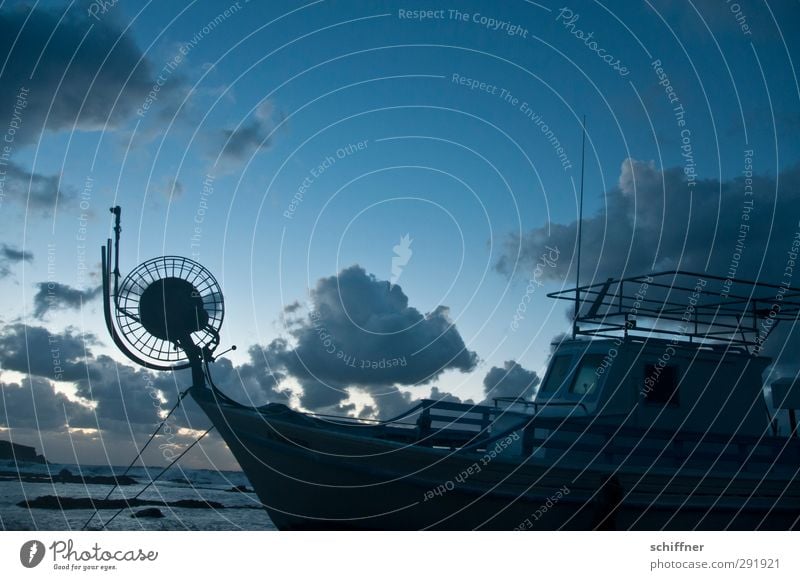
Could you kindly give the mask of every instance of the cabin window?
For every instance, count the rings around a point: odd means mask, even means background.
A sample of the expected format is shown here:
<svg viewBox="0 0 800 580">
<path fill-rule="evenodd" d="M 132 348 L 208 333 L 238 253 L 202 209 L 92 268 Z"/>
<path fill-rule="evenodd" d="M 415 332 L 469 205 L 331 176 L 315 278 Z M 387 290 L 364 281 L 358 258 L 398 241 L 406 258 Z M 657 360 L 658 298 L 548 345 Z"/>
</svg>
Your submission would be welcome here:
<svg viewBox="0 0 800 580">
<path fill-rule="evenodd" d="M 661 367 L 653 364 L 647 364 L 645 367 L 644 388 L 643 386 L 644 399 L 647 403 L 678 405 L 679 401 L 678 396 L 677 375 L 677 367 L 673 365 L 669 365 Z"/>
<path fill-rule="evenodd" d="M 550 393 L 554 392 L 565 382 L 569 375 L 572 357 L 571 355 L 561 355 L 553 358 L 548 375 L 544 383 L 540 389 L 541 393 Z"/>
<path fill-rule="evenodd" d="M 588 355 L 583 357 L 579 368 L 576 373 L 569 391 L 571 393 L 581 395 L 591 395 L 596 392 L 597 384 L 600 376 L 597 371 L 604 359 L 604 355 Z"/>
</svg>

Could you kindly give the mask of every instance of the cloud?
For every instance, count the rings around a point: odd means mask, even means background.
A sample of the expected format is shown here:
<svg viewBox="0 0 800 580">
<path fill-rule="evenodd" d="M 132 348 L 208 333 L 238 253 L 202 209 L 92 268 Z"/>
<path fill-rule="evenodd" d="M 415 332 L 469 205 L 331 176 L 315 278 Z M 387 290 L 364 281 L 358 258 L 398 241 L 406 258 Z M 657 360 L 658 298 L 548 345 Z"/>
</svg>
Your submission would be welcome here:
<svg viewBox="0 0 800 580">
<path fill-rule="evenodd" d="M 484 404 L 492 404 L 492 399 L 498 397 L 512 397 L 530 400 L 540 382 L 540 378 L 535 371 L 530 371 L 525 369 L 515 361 L 511 360 L 505 362 L 503 367 L 492 367 L 487 373 L 483 380 L 484 390 L 486 397 Z"/>
<path fill-rule="evenodd" d="M 737 278 L 781 281 L 786 263 L 786 252 L 799 228 L 800 202 L 800 164 L 787 168 L 775 178 L 760 175 L 744 176 L 725 181 L 697 180 L 694 186 L 689 186 L 680 167 L 660 170 L 653 162 L 626 159 L 622 164 L 618 184 L 605 194 L 605 209 L 583 220 L 582 283 L 669 269 L 711 272 L 725 277 L 733 264 Z M 496 264 L 497 270 L 508 275 L 517 272 L 528 273 L 534 270 L 542 255 L 547 253 L 547 246 L 560 248 L 560 260 L 552 267 L 540 268 L 541 278 L 557 281 L 574 278 L 574 256 L 577 222 L 554 224 L 538 226 L 521 236 L 511 234 L 506 238 L 504 252 Z M 752 179 L 752 195 L 746 195 L 746 179 Z M 800 285 L 800 275 L 792 284 Z"/>
<path fill-rule="evenodd" d="M 13 262 L 20 262 L 24 261 L 29 262 L 33 262 L 33 255 L 31 252 L 14 248 L 5 244 L 4 243 L 0 249 L 0 258 Z"/>
<path fill-rule="evenodd" d="M 431 390 L 430 399 L 438 401 L 455 403 L 474 404 L 474 401 L 470 399 L 462 399 L 452 394 L 447 392 L 441 391 L 438 387 L 434 386 Z"/>
<path fill-rule="evenodd" d="M 265 347 L 254 346 L 249 349 L 250 362 L 235 368 L 242 390 L 238 396 L 254 396 L 255 400 L 289 402 L 290 394 L 283 385 L 288 378 L 300 385 L 299 403 L 305 408 L 316 411 L 347 413 L 354 407 L 348 401 L 352 388 L 368 394 L 376 404 L 367 412 L 384 418 L 406 410 L 412 401 L 411 394 L 398 390 L 398 385 L 411 386 L 431 383 L 447 370 L 473 371 L 478 361 L 477 353 L 469 350 L 449 317 L 448 308 L 440 307 L 425 315 L 411 306 L 401 287 L 376 278 L 358 266 L 350 266 L 336 275 L 320 279 L 311 293 L 308 311 L 303 313 L 299 302 L 293 302 L 282 312 L 294 315 L 287 322 L 288 339 L 277 339 Z"/>
<path fill-rule="evenodd" d="M 69 328 L 60 333 L 53 333 L 42 327 L 19 324 L 7 325 L 0 333 L 0 368 L 54 380 L 75 381 L 87 376 L 86 359 L 91 356 L 90 346 L 96 343 L 95 335 L 87 334 L 79 335 Z"/>
<path fill-rule="evenodd" d="M 10 275 L 11 271 L 11 265 L 23 262 L 33 262 L 33 255 L 31 252 L 17 249 L 13 247 L 3 244 L 0 248 L 0 279 Z"/>
<path fill-rule="evenodd" d="M 154 373 L 118 363 L 106 355 L 95 356 L 90 347 L 98 343 L 93 334 L 79 335 L 70 329 L 60 333 L 53 333 L 41 327 L 16 324 L 5 328 L 0 335 L 0 367 L 29 375 L 30 383 L 23 382 L 22 387 L 34 389 L 35 403 L 38 409 L 41 399 L 43 418 L 38 419 L 51 426 L 56 417 L 60 417 L 58 426 L 66 427 L 66 419 L 62 410 L 59 415 L 52 415 L 51 402 L 63 403 L 61 397 L 46 391 L 55 389 L 49 381 L 73 382 L 77 395 L 88 404 L 94 404 L 94 411 L 89 410 L 91 419 L 87 420 L 85 414 L 78 413 L 74 416 L 82 418 L 80 424 L 70 422 L 73 427 L 101 428 L 108 431 L 148 431 L 160 420 L 159 410 L 170 407 L 177 399 L 179 387 L 184 388 L 190 384 L 189 374 Z M 35 415 L 27 417 L 12 416 L 9 421 L 21 423 L 35 420 Z M 155 405 L 152 393 L 163 395 L 163 405 Z M 196 424 L 200 418 L 199 411 L 194 414 Z M 14 405 L 13 409 L 19 410 L 21 405 Z M 79 407 L 68 407 L 74 411 Z"/>
<path fill-rule="evenodd" d="M 0 54 L 8 55 L 0 88 L 0 110 L 17 112 L 20 127 L 15 136 L 15 143 L 22 144 L 34 142 L 42 130 L 57 131 L 74 129 L 88 131 L 116 128 L 133 116 L 151 90 L 155 81 L 150 61 L 143 56 L 130 33 L 125 33 L 113 23 L 113 18 L 90 19 L 84 6 L 80 3 L 62 13 L 60 8 L 46 9 L 37 7 L 21 6 L 0 10 Z M 158 95 L 162 101 L 167 90 Z"/>
<path fill-rule="evenodd" d="M 800 287 L 800 272 L 795 265 L 797 248 L 793 246 L 800 238 L 800 163 L 787 167 L 775 177 L 748 173 L 726 181 L 698 180 L 690 187 L 681 168 L 659 169 L 654 162 L 626 159 L 622 164 L 617 185 L 605 194 L 604 210 L 583 220 L 581 284 L 598 283 L 609 277 L 622 277 L 676 269 Z M 560 248 L 560 260 L 552 267 L 541 267 L 537 270 L 542 279 L 554 281 L 574 280 L 574 256 L 577 222 L 550 225 L 550 235 L 545 224 L 527 232 L 522 237 L 511 235 L 505 240 L 505 252 L 495 266 L 501 273 L 527 275 L 536 269 L 542 255 L 549 255 L 547 246 Z M 761 354 L 776 357 L 770 381 L 777 376 L 793 375 L 799 369 L 795 354 L 800 348 L 800 335 L 789 322 L 778 326 L 765 342 Z M 658 290 L 650 289 L 647 298 L 658 299 Z"/>
<path fill-rule="evenodd" d="M 55 391 L 52 385 L 48 380 L 38 377 L 30 377 L 22 380 L 19 384 L 0 382 L 3 395 L 0 399 L 0 425 L 10 428 L 19 429 L 29 428 L 45 430 L 63 431 L 67 424 L 74 427 L 92 427 L 94 422 L 90 407 L 70 400 L 66 395 Z"/>
<path fill-rule="evenodd" d="M 467 349 L 463 339 L 449 317 L 448 309 L 441 306 L 424 315 L 408 304 L 408 298 L 399 286 L 377 279 L 358 266 L 351 266 L 335 276 L 320 279 L 311 293 L 311 309 L 304 318 L 294 320 L 289 331 L 295 343 L 294 349 L 282 343 L 279 350 L 270 349 L 276 363 L 304 387 L 300 402 L 308 409 L 332 408 L 348 399 L 346 387 L 357 387 L 371 394 L 379 407 L 386 407 L 400 396 L 392 389 L 396 385 L 417 385 L 430 383 L 447 370 L 472 371 L 478 362 L 477 354 Z"/>
<path fill-rule="evenodd" d="M 52 310 L 75 309 L 80 309 L 85 303 L 90 301 L 99 296 L 102 287 L 97 287 L 92 289 L 80 290 L 64 284 L 56 282 L 41 282 L 37 284 L 37 291 L 34 297 L 34 316 L 40 319 Z"/>
<path fill-rule="evenodd" d="M 5 193 L 7 198 L 23 206 L 36 210 L 49 210 L 54 208 L 57 202 L 63 204 L 71 202 L 73 197 L 70 193 L 61 188 L 59 175 L 45 175 L 29 171 L 11 161 L 4 169 L 6 173 L 5 178 Z"/>
<path fill-rule="evenodd" d="M 138 430 L 151 430 L 161 419 L 158 411 L 170 409 L 177 399 L 180 391 L 190 385 L 190 373 L 152 373 L 146 370 L 119 363 L 105 355 L 85 359 L 87 372 L 75 382 L 77 396 L 95 404 L 96 420 L 93 427 L 114 431 L 133 429 Z M 164 400 L 155 400 L 163 395 Z"/>
<path fill-rule="evenodd" d="M 295 301 L 283 307 L 283 312 L 287 314 L 293 314 L 299 310 L 300 310 L 302 306 L 299 301 Z"/>
<path fill-rule="evenodd" d="M 213 367 L 213 378 L 216 384 L 229 396 L 243 403 L 254 406 L 260 406 L 270 402 L 288 404 L 292 393 L 280 384 L 286 377 L 285 372 L 280 369 L 281 363 L 278 358 L 285 352 L 285 341 L 277 339 L 265 348 L 254 345 L 248 349 L 250 361 L 234 367 L 228 359 L 218 359 Z"/>
<path fill-rule="evenodd" d="M 163 182 L 154 186 L 154 191 L 162 195 L 167 200 L 172 200 L 174 201 L 182 196 L 184 192 L 184 188 L 183 183 L 173 177 L 164 177 Z"/>
<path fill-rule="evenodd" d="M 252 119 L 231 129 L 221 129 L 211 141 L 216 144 L 215 156 L 218 152 L 222 166 L 235 166 L 247 160 L 258 151 L 268 148 L 272 143 L 271 133 L 276 125 L 274 118 L 274 105 L 268 100 L 263 102 L 257 107 Z"/>
<path fill-rule="evenodd" d="M 314 411 L 354 412 L 357 405 L 348 400 L 354 389 L 368 394 L 374 403 L 362 411 L 367 415 L 385 418 L 397 415 L 413 405 L 412 393 L 399 390 L 399 385 L 429 384 L 447 370 L 472 371 L 477 364 L 477 355 L 468 348 L 442 306 L 425 315 L 409 305 L 401 287 L 375 278 L 356 265 L 333 276 L 319 280 L 310 297 L 313 310 L 300 317 L 300 307 L 292 309 L 299 316 L 290 328 L 288 338 L 277 339 L 265 346 L 251 346 L 248 360 L 238 366 L 223 358 L 215 362 L 211 373 L 216 384 L 230 397 L 255 407 L 269 402 L 290 403 L 298 384 L 301 406 Z M 119 363 L 105 355 L 97 355 L 91 350 L 98 342 L 92 334 L 80 335 L 70 328 L 58 334 L 41 327 L 17 324 L 5 327 L 0 334 L 0 368 L 30 375 L 30 384 L 8 386 L 15 398 L 8 404 L 9 422 L 30 427 L 36 412 L 25 406 L 24 393 L 44 402 L 42 423 L 49 426 L 43 436 L 57 435 L 66 428 L 65 405 L 71 427 L 98 428 L 119 442 L 132 434 L 150 433 L 165 411 L 176 402 L 180 392 L 191 384 L 190 372 L 156 373 Z M 209 421 L 192 401 L 186 399 L 175 417 L 175 427 L 205 428 Z M 63 399 L 50 381 L 73 382 L 78 402 Z M 434 398 L 458 399 L 433 387 Z"/>
<path fill-rule="evenodd" d="M 36 397 L 46 384 L 53 388 L 49 380 L 74 383 L 76 395 L 94 407 L 91 425 L 81 423 L 82 427 L 100 428 L 110 431 L 148 431 L 160 420 L 160 412 L 172 407 L 183 389 L 191 385 L 191 373 L 187 370 L 155 373 L 129 365 L 119 363 L 106 355 L 95 355 L 91 347 L 97 344 L 96 336 L 89 334 L 80 335 L 69 329 L 57 334 L 41 327 L 17 324 L 5 327 L 0 334 L 0 368 L 25 374 L 36 380 Z M 219 359 L 214 366 L 214 378 L 226 393 L 242 400 L 241 393 L 246 392 L 249 396 L 244 399 L 249 403 L 259 405 L 268 402 L 288 402 L 288 394 L 276 387 L 283 375 L 273 373 L 262 357 L 260 349 L 250 348 L 251 360 L 235 368 L 228 359 Z M 197 406 L 187 400 L 180 415 L 179 426 L 203 425 L 208 422 Z M 44 393 L 42 401 L 50 401 L 54 396 Z M 62 411 L 60 426 L 65 425 Z"/>
</svg>

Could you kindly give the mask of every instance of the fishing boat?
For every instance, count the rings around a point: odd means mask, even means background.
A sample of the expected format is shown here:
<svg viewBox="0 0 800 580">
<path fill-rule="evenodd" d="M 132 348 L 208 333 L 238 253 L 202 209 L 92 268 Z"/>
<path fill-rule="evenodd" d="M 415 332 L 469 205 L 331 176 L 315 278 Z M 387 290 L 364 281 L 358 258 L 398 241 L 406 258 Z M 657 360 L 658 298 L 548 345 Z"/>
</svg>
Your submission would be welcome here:
<svg viewBox="0 0 800 580">
<path fill-rule="evenodd" d="M 188 392 L 208 416 L 242 468 L 274 524 L 281 530 L 356 529 L 393 530 L 784 530 L 800 528 L 800 447 L 794 410 L 800 408 L 800 390 L 793 381 L 776 381 L 766 390 L 763 378 L 772 360 L 762 355 L 770 333 L 780 321 L 795 321 L 800 311 L 800 289 L 678 270 L 608 280 L 550 293 L 552 299 L 569 301 L 575 311 L 571 336 L 555 343 L 542 384 L 531 400 L 501 397 L 481 406 L 425 398 L 394 419 L 381 421 L 300 412 L 278 403 L 253 408 L 232 400 L 214 383 L 212 369 L 224 311 L 223 295 L 212 275 L 195 261 L 173 256 L 147 261 L 119 282 L 119 207 L 116 211 L 115 265 L 112 271 L 112 240 L 103 249 L 103 283 L 106 321 L 115 344 L 134 361 L 150 369 L 191 368 L 193 382 Z"/>
</svg>

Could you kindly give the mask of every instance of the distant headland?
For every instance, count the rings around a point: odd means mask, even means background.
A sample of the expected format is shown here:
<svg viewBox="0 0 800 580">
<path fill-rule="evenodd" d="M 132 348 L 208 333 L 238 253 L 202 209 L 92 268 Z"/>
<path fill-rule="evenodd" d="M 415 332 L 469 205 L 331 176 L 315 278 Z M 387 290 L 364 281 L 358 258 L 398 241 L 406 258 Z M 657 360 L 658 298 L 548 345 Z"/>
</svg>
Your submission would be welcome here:
<svg viewBox="0 0 800 580">
<path fill-rule="evenodd" d="M 34 447 L 22 445 L 3 440 L 0 440 L 0 460 L 10 460 L 20 462 L 25 462 L 43 464 L 47 463 L 44 456 L 37 454 Z"/>
</svg>

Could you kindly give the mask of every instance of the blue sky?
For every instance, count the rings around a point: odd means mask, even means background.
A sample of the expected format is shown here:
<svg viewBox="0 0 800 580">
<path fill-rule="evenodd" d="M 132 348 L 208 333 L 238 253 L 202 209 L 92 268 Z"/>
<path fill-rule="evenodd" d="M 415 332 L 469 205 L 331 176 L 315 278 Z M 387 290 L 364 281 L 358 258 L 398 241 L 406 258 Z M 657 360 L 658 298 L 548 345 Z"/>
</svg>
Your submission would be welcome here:
<svg viewBox="0 0 800 580">
<path fill-rule="evenodd" d="M 396 282 L 412 306 L 425 315 L 444 305 L 466 347 L 481 360 L 470 372 L 451 367 L 423 386 L 402 388 L 424 397 L 434 385 L 461 398 L 482 399 L 486 372 L 511 360 L 541 375 L 553 336 L 568 329 L 565 310 L 544 295 L 574 281 L 574 247 L 569 234 L 559 238 L 559 267 L 548 267 L 518 330 L 511 325 L 539 257 L 538 248 L 525 247 L 526 233 L 567 227 L 576 220 L 582 115 L 586 115 L 585 216 L 612 216 L 627 164 L 652 181 L 639 183 L 633 212 L 668 195 L 658 191 L 663 182 L 693 190 L 673 174 L 690 166 L 699 185 L 692 194 L 720 201 L 742 175 L 746 150 L 753 150 L 753 170 L 772 188 L 772 208 L 779 208 L 781 176 L 796 167 L 799 151 L 800 97 L 796 75 L 797 39 L 789 25 L 799 17 L 796 3 L 548 2 L 247 2 L 119 3 L 93 18 L 90 3 L 0 4 L 4 30 L 25 30 L 18 45 L 3 40 L 0 134 L 12 120 L 19 87 L 31 89 L 9 157 L 17 169 L 14 188 L 9 174 L 0 210 L 3 245 L 26 256 L 10 261 L 0 283 L 5 308 L 0 324 L 44 327 L 57 334 L 69 326 L 98 337 L 91 350 L 125 361 L 109 347 L 97 298 L 99 247 L 110 233 L 109 205 L 123 206 L 122 271 L 161 253 L 193 256 L 218 276 L 228 302 L 222 345 L 237 344 L 233 365 L 249 362 L 248 347 L 294 336 L 282 323 L 282 309 L 296 301 L 307 303 L 319 281 L 356 264 L 380 280 L 390 280 L 395 246 L 408 234 L 412 253 Z M 623 235 L 617 223 L 604 223 L 604 249 L 590 248 L 584 278 L 608 274 L 597 266 L 647 243 Z M 49 279 L 86 293 L 82 308 L 61 307 L 35 317 L 36 284 Z M 681 263 L 668 244 L 649 263 Z M 0 377 L 16 384 L 26 373 L 5 367 Z M 604 62 L 604 55 L 625 67 L 625 74 Z M 728 248 L 732 240 L 719 236 L 713 246 Z M 74 399 L 70 385 L 55 385 Z"/>
</svg>

